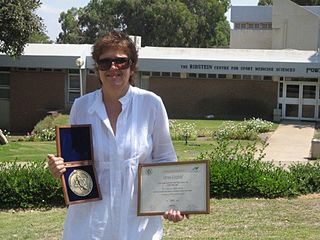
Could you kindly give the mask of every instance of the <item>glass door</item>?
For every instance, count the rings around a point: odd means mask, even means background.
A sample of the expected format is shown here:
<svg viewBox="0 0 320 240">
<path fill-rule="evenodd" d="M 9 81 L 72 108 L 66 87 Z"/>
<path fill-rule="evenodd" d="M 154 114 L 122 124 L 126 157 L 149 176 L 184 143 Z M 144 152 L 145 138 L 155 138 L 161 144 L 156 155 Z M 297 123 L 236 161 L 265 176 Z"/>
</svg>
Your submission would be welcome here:
<svg viewBox="0 0 320 240">
<path fill-rule="evenodd" d="M 284 104 L 283 115 L 286 119 L 309 120 L 315 120 L 316 116 L 317 102 L 317 95 L 316 97 L 317 89 L 317 83 L 302 82 L 298 83 L 299 82 L 288 82 L 284 84 L 283 92 L 284 90 Z"/>
</svg>

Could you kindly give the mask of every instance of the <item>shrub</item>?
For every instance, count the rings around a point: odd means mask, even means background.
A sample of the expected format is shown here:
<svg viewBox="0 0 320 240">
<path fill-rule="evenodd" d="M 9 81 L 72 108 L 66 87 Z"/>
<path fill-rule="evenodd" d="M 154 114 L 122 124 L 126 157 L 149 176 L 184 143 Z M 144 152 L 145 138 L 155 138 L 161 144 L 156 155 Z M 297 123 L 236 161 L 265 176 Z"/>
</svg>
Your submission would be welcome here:
<svg viewBox="0 0 320 240">
<path fill-rule="evenodd" d="M 186 140 L 187 137 L 187 140 L 195 140 L 197 136 L 196 128 L 194 123 L 181 123 L 174 120 L 170 120 L 169 122 L 170 132 L 172 140 Z"/>
<path fill-rule="evenodd" d="M 37 123 L 32 132 L 27 134 L 28 135 L 21 140 L 30 141 L 54 141 L 56 137 L 55 128 L 56 125 L 66 125 L 68 122 L 68 115 L 64 115 L 60 114 L 57 116 L 47 116 L 42 120 Z"/>
<path fill-rule="evenodd" d="M 45 207 L 60 206 L 64 204 L 60 181 L 52 177 L 49 171 L 45 166 L 45 163 L 35 163 L 21 164 L 14 162 L 10 162 L 8 163 L 0 163 L 0 173 L 1 171 L 0 180 L 0 208 L 4 209 L 15 208 L 30 208 Z"/>
<path fill-rule="evenodd" d="M 213 149 L 213 151 L 200 154 L 199 159 L 206 159 L 210 160 L 210 197 L 264 197 L 269 198 L 282 197 L 286 197 L 298 195 L 297 187 L 290 173 L 283 169 L 284 168 L 274 166 L 271 162 L 263 162 L 260 160 L 264 157 L 263 148 L 260 149 L 260 153 L 255 158 L 255 155 L 257 148 L 256 142 L 252 143 L 242 144 L 238 143 L 234 144 L 230 141 L 219 139 Z"/>
<path fill-rule="evenodd" d="M 320 161 L 313 163 L 302 164 L 300 163 L 293 165 L 290 166 L 289 169 L 298 186 L 299 193 L 306 194 L 317 192 L 320 192 Z"/>
<path fill-rule="evenodd" d="M 57 116 L 53 116 L 51 115 L 47 116 L 36 124 L 33 130 L 34 133 L 39 133 L 46 129 L 56 128 L 54 127 L 57 125 L 64 125 L 68 124 L 69 115 L 58 114 Z"/>
<path fill-rule="evenodd" d="M 221 138 L 225 139 L 244 140 L 254 140 L 258 139 L 259 134 L 265 132 L 271 131 L 273 128 L 273 123 L 268 121 L 262 120 L 258 118 L 252 118 L 252 119 L 239 122 L 227 121 L 217 130 L 214 132 L 213 137 L 217 139 Z"/>
</svg>

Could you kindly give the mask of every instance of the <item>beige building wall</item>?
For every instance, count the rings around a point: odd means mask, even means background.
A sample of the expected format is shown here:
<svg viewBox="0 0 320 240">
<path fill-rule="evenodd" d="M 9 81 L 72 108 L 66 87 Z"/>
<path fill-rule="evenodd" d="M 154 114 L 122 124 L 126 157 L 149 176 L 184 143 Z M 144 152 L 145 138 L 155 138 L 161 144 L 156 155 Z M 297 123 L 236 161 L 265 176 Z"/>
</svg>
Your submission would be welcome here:
<svg viewBox="0 0 320 240">
<path fill-rule="evenodd" d="M 271 49 L 272 47 L 272 31 L 270 30 L 236 30 L 232 29 L 230 33 L 231 34 L 230 39 L 230 48 L 239 49 Z"/>
<path fill-rule="evenodd" d="M 319 35 L 320 17 L 289 0 L 273 0 L 272 23 L 272 49 L 285 49 L 310 50 L 317 50 L 319 46 Z"/>
</svg>

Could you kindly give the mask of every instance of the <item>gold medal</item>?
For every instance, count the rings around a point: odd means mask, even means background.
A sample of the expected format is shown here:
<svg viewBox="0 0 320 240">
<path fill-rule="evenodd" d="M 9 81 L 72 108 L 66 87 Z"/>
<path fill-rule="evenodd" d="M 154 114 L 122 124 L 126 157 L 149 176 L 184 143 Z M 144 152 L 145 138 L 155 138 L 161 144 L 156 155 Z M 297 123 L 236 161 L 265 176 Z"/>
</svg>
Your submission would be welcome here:
<svg viewBox="0 0 320 240">
<path fill-rule="evenodd" d="M 70 175 L 68 179 L 69 186 L 73 193 L 79 196 L 86 196 L 91 193 L 91 192 L 93 188 L 93 182 L 91 177 L 86 171 L 77 169 L 79 170 L 74 170 Z"/>
</svg>

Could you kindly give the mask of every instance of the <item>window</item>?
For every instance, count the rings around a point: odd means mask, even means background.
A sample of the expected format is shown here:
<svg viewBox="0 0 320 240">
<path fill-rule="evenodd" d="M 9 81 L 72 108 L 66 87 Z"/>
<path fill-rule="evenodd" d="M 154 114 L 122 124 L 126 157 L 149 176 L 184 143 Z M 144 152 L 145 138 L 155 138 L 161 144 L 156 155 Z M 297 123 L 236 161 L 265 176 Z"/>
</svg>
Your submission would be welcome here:
<svg viewBox="0 0 320 240">
<path fill-rule="evenodd" d="M 196 78 L 197 76 L 197 74 L 195 73 L 188 73 L 188 77 L 191 78 Z"/>
<path fill-rule="evenodd" d="M 226 74 L 218 74 L 218 78 L 226 78 Z"/>
<path fill-rule="evenodd" d="M 40 71 L 45 72 L 52 72 L 54 70 L 50 68 L 44 68 Z"/>
<path fill-rule="evenodd" d="M 165 77 L 169 77 L 171 75 L 170 72 L 162 72 L 162 76 Z"/>
<path fill-rule="evenodd" d="M 179 77 L 180 79 L 180 73 L 178 72 L 172 72 L 172 77 Z"/>
<path fill-rule="evenodd" d="M 80 76 L 78 68 L 76 71 L 72 70 L 69 70 L 68 81 L 68 103 L 70 103 L 70 104 L 74 102 L 74 100 L 80 96 Z"/>
<path fill-rule="evenodd" d="M 217 78 L 217 75 L 215 74 L 208 74 L 208 78 Z"/>
<path fill-rule="evenodd" d="M 235 74 L 233 74 L 232 77 L 234 79 L 241 79 L 241 75 Z"/>
<path fill-rule="evenodd" d="M 254 80 L 262 80 L 262 76 L 257 75 L 253 75 L 252 78 Z"/>
<path fill-rule="evenodd" d="M 265 76 L 264 75 L 263 80 L 272 80 L 272 76 Z"/>
<path fill-rule="evenodd" d="M 140 73 L 142 74 L 140 75 L 145 76 L 150 76 L 150 72 L 146 72 L 144 71 Z"/>
<path fill-rule="evenodd" d="M 152 72 L 152 76 L 161 76 L 160 72 Z"/>
<path fill-rule="evenodd" d="M 207 78 L 207 74 L 199 73 L 198 76 L 200 78 Z"/>
<path fill-rule="evenodd" d="M 9 99 L 10 97 L 10 73 L 0 72 L 0 99 Z"/>
<path fill-rule="evenodd" d="M 279 98 L 282 98 L 283 96 L 283 85 L 282 81 L 279 85 Z"/>
<path fill-rule="evenodd" d="M 252 79 L 251 78 L 251 75 L 243 75 L 242 78 L 248 80 Z"/>
</svg>

